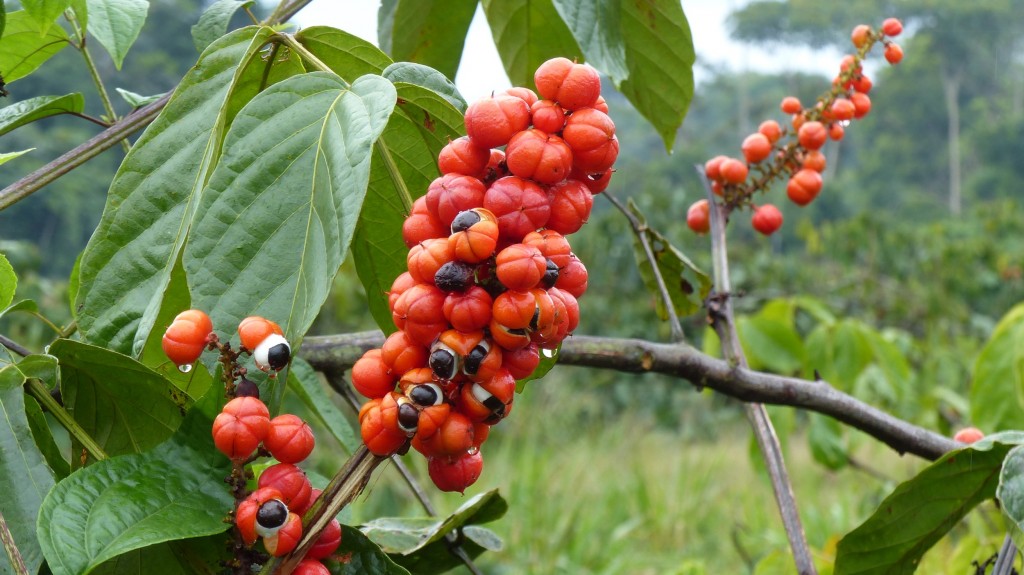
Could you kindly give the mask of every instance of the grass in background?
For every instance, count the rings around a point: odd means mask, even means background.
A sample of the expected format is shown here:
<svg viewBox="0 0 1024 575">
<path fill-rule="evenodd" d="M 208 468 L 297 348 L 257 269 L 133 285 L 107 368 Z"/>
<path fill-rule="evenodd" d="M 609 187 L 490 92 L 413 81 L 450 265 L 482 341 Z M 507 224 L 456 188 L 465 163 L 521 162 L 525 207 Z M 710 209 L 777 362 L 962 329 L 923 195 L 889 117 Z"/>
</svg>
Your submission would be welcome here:
<svg viewBox="0 0 1024 575">
<path fill-rule="evenodd" d="M 739 409 L 710 394 L 699 394 L 680 381 L 678 393 L 687 395 L 674 427 L 659 421 L 645 399 L 649 378 L 625 376 L 615 385 L 634 390 L 635 404 L 618 402 L 615 414 L 602 409 L 603 398 L 611 397 L 612 387 L 593 384 L 591 370 L 560 368 L 518 396 L 511 416 L 494 429 L 484 448 L 484 474 L 467 496 L 498 486 L 511 507 L 507 515 L 489 526 L 505 540 L 505 550 L 483 555 L 477 562 L 485 574 L 575 574 L 698 575 L 706 573 L 777 573 L 792 572 L 788 548 L 768 479 L 749 455 L 750 434 Z M 825 567 L 831 564 L 837 539 L 863 521 L 897 482 L 910 477 L 925 465 L 920 459 L 899 456 L 873 441 L 863 441 L 856 459 L 885 474 L 890 481 L 853 469 L 833 473 L 812 461 L 803 436 L 796 435 L 786 448 L 787 461 L 809 541 Z M 383 515 L 423 515 L 393 468 L 378 474 L 353 510 L 355 522 Z M 926 559 L 943 566 L 952 554 L 961 554 L 958 564 L 969 565 L 970 558 L 983 558 L 984 545 L 999 546 L 1000 521 L 974 515 L 958 536 L 946 539 Z M 439 493 L 431 487 L 427 490 L 441 512 L 452 511 L 465 500 L 460 495 Z M 722 413 L 712 429 L 693 430 L 690 421 L 706 422 L 708 409 Z M 405 459 L 429 487 L 423 458 L 414 454 Z M 955 544 L 962 535 L 973 538 L 973 548 Z"/>
</svg>

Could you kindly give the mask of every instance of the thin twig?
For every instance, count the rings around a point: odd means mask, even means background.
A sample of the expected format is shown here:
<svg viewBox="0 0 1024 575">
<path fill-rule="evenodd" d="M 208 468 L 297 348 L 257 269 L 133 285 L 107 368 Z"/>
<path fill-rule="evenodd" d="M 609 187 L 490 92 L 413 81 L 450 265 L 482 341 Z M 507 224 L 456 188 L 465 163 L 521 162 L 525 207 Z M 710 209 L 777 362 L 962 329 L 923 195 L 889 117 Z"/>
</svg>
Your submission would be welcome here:
<svg viewBox="0 0 1024 575">
<path fill-rule="evenodd" d="M 3 335 L 0 335 L 0 345 L 21 356 L 26 357 L 32 354 L 33 352 L 16 342 Z"/>
<path fill-rule="evenodd" d="M 396 454 L 391 456 L 392 463 L 425 511 L 429 516 L 433 517 L 438 515 L 437 511 L 418 482 L 400 456 Z M 325 372 L 328 382 L 332 389 L 341 395 L 353 410 L 358 412 L 360 408 L 359 400 L 351 386 L 346 383 L 342 372 L 337 371 Z M 449 551 L 463 562 L 469 571 L 475 575 L 481 575 L 481 572 L 469 556 L 458 544 L 458 535 L 454 532 L 450 532 L 444 537 L 449 544 Z"/>
<path fill-rule="evenodd" d="M 23 559 L 5 519 L 0 512 L 0 543 L 3 547 L 9 560 L 9 563 L 12 567 L 15 575 L 31 575 Z"/>
<path fill-rule="evenodd" d="M 371 454 L 365 446 L 361 446 L 334 477 L 307 513 L 304 523 L 303 536 L 293 552 L 282 558 L 276 558 L 266 562 L 259 575 L 289 575 L 320 536 L 323 531 L 342 509 L 359 495 L 367 484 L 373 471 L 385 459 Z"/>
<path fill-rule="evenodd" d="M 86 64 L 86 66 L 97 89 L 99 96 L 110 122 L 116 122 L 118 118 L 113 106 L 111 99 L 88 48 L 86 40 L 86 31 L 81 27 L 73 10 L 69 9 L 64 12 L 65 17 L 80 40 L 78 48 Z M 126 138 L 120 141 L 125 153 L 130 152 L 130 145 Z"/>
<path fill-rule="evenodd" d="M 109 128 L 112 124 L 112 123 L 104 121 L 100 119 L 87 114 L 75 112 L 64 112 L 70 115 L 78 117 L 86 120 L 105 128 Z"/>
<path fill-rule="evenodd" d="M 816 569 L 812 560 L 779 440 L 764 405 L 759 403 L 744 403 L 744 410 L 753 429 L 755 437 L 765 462 L 798 573 L 802 575 L 816 575 Z M 697 170 L 703 181 L 710 205 L 712 252 L 715 292 L 708 298 L 708 311 L 713 327 L 721 341 L 721 348 L 726 359 L 731 365 L 747 368 L 748 364 L 736 330 L 731 297 L 731 284 L 729 274 L 726 232 L 726 207 L 716 201 L 709 182 L 704 175 L 703 166 L 698 166 Z"/>
<path fill-rule="evenodd" d="M 610 192 L 605 192 L 604 195 L 628 220 L 632 229 L 642 246 L 658 287 L 659 293 L 666 310 L 671 332 L 672 342 L 685 342 L 685 337 L 670 294 L 659 267 L 647 234 L 647 226 L 633 214 L 615 197 Z"/>
<path fill-rule="evenodd" d="M 837 389 L 824 380 L 807 380 L 751 370 L 734 366 L 723 360 L 705 354 L 689 345 L 658 343 L 640 339 L 574 335 L 563 341 L 558 357 L 559 364 L 621 371 L 627 373 L 657 373 L 688 381 L 698 389 L 708 388 L 741 401 L 790 406 L 824 414 L 860 430 L 884 443 L 900 454 L 909 453 L 931 461 L 946 453 L 962 446 L 949 438 L 898 418 Z M 350 368 L 367 350 L 380 347 L 384 341 L 383 333 L 372 331 L 326 336 L 311 336 L 304 338 L 300 355 L 319 371 Z"/>
<path fill-rule="evenodd" d="M 995 564 L 993 568 L 992 575 L 1011 575 L 1017 554 L 1017 549 L 1010 534 L 1007 534 L 1000 550 Z"/>
</svg>

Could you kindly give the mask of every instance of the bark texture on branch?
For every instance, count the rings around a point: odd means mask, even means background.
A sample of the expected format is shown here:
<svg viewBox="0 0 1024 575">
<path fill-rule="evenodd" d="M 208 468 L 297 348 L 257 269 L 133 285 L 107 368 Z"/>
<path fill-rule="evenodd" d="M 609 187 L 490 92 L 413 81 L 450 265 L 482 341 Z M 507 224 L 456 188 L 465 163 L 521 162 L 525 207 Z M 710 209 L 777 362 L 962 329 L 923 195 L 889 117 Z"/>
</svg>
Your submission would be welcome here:
<svg viewBox="0 0 1024 575">
<path fill-rule="evenodd" d="M 957 442 L 927 429 L 911 424 L 840 391 L 823 380 L 813 381 L 759 372 L 739 367 L 731 367 L 726 361 L 709 356 L 688 345 L 654 343 L 646 340 L 575 335 L 564 340 L 558 360 L 560 364 L 613 370 L 631 373 L 658 373 L 686 380 L 699 388 L 706 387 L 742 401 L 799 407 L 827 415 L 863 431 L 888 445 L 899 453 L 909 453 L 933 461 L 946 452 L 961 447 Z M 381 346 L 384 340 L 382 332 L 372 331 L 340 335 L 306 337 L 299 354 L 318 370 L 347 370 L 366 350 Z"/>
</svg>

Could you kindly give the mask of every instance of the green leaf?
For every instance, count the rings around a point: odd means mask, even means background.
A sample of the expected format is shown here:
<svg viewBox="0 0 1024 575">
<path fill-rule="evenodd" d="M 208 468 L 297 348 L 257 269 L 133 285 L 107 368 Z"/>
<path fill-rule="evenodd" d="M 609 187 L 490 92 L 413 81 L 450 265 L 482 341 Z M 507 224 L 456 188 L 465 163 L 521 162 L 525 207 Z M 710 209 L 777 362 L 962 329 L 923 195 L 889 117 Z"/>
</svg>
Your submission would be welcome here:
<svg viewBox="0 0 1024 575">
<path fill-rule="evenodd" d="M 989 340 L 981 350 L 974 365 L 973 382 L 970 393 L 971 412 L 970 417 L 974 424 L 984 429 L 1024 428 L 1024 304 L 1018 304 L 1003 317 L 993 331 Z"/>
<path fill-rule="evenodd" d="M 119 555 L 161 543 L 218 534 L 230 528 L 225 520 L 234 502 L 223 481 L 230 472 L 230 462 L 215 449 L 209 430 L 220 393 L 214 390 L 193 409 L 179 431 L 169 440 L 148 452 L 106 459 L 79 470 L 57 485 L 44 500 L 37 523 L 37 532 L 47 561 L 54 575 L 81 575 Z"/>
<path fill-rule="evenodd" d="M 483 524 L 498 519 L 507 511 L 508 506 L 495 488 L 469 499 L 452 514 L 446 518 L 378 518 L 361 526 L 361 530 L 384 551 L 392 555 L 396 562 L 418 575 L 425 574 L 441 573 L 456 566 L 458 560 L 451 556 L 445 536 L 449 533 L 466 526 Z M 478 528 L 474 533 L 478 540 L 486 544 L 465 545 L 464 549 L 473 558 L 486 549 L 501 546 L 500 539 L 490 531 Z"/>
<path fill-rule="evenodd" d="M 368 74 L 380 74 L 394 61 L 370 42 L 336 28 L 320 26 L 302 29 L 295 38 L 333 71 L 347 81 L 352 83 L 356 78 Z"/>
<path fill-rule="evenodd" d="M 978 504 L 995 495 L 1003 460 L 1012 447 L 1024 443 L 1024 432 L 1008 432 L 991 435 L 968 447 L 947 453 L 913 478 L 899 485 L 867 520 L 839 542 L 834 575 L 867 574 L 909 574 L 914 572 L 922 555 Z"/>
<path fill-rule="evenodd" d="M 119 71 L 130 48 L 137 38 L 146 19 L 149 7 L 149 0 L 87 0 L 89 19 L 87 25 L 88 32 L 94 36 L 110 55 L 116 67 Z"/>
<path fill-rule="evenodd" d="M 223 536 L 214 535 L 206 537 L 179 541 L 171 541 L 130 551 L 107 561 L 91 571 L 89 575 L 214 575 L 219 573 L 216 567 L 229 558 Z"/>
<path fill-rule="evenodd" d="M 0 308 L 7 308 L 13 300 L 16 290 L 18 282 L 17 276 L 12 266 L 6 256 L 0 252 Z M 0 312 L 0 316 L 8 310 L 4 309 L 4 312 Z"/>
<path fill-rule="evenodd" d="M 835 419 L 816 413 L 809 413 L 810 423 L 807 435 L 812 455 L 817 462 L 832 470 L 839 470 L 845 467 L 850 462 L 847 454 L 848 448 L 843 426 Z"/>
<path fill-rule="evenodd" d="M 439 70 L 445 76 L 453 78 L 458 68 L 469 27 L 476 10 L 477 0 L 387 0 L 382 3 L 378 13 L 378 42 L 381 48 L 397 61 L 417 62 Z"/>
<path fill-rule="evenodd" d="M 8 365 L 0 370 L 0 408 L 3 416 L 0 420 L 0 463 L 0 490 L 4 495 L 0 500 L 0 510 L 12 534 L 15 543 L 30 573 L 36 573 L 44 556 L 32 527 L 44 497 L 54 485 L 54 478 L 34 440 L 26 414 L 25 393 L 22 388 L 27 376 L 15 365 Z M 0 552 L 0 573 L 15 573 L 6 553 Z"/>
<path fill-rule="evenodd" d="M 996 497 L 999 501 L 1002 512 L 1015 526 L 1015 533 L 1017 540 L 1024 531 L 1024 446 L 1016 446 L 1008 453 L 1003 463 L 996 493 Z"/>
<path fill-rule="evenodd" d="M 429 89 L 399 82 L 396 86 L 399 102 L 373 152 L 367 196 L 352 245 L 352 251 L 358 275 L 367 295 L 370 312 L 381 329 L 389 334 L 395 330 L 386 294 L 395 278 L 405 270 L 408 250 L 402 236 L 402 223 L 410 211 L 412 201 L 426 193 L 428 186 L 439 174 L 436 162 L 437 155 L 448 141 L 461 135 L 464 123 L 462 114 L 443 98 Z"/>
<path fill-rule="evenodd" d="M 6 24 L 7 16 L 5 7 L 4 2 L 0 2 L 0 37 L 2 37 Z"/>
<path fill-rule="evenodd" d="M 766 369 L 783 374 L 791 374 L 799 370 L 804 363 L 804 347 L 794 325 L 759 313 L 754 316 L 742 316 L 737 319 L 737 329 L 752 369 Z"/>
<path fill-rule="evenodd" d="M 247 315 L 259 315 L 277 320 L 292 345 L 297 345 L 322 306 L 351 241 L 369 182 L 371 149 L 386 125 L 397 100 L 394 86 L 380 76 L 366 75 L 350 85 L 331 73 L 316 72 L 290 78 L 260 93 L 237 116 L 224 142 L 225 153 L 207 188 L 183 258 L 195 307 L 208 310 L 214 325 L 235 325 Z"/>
<path fill-rule="evenodd" d="M 149 96 L 145 96 L 117 87 L 116 90 L 119 94 L 128 104 L 134 108 L 142 107 L 158 100 L 164 96 L 164 94 L 160 94 Z"/>
<path fill-rule="evenodd" d="M 609 76 L 614 84 L 642 115 L 652 123 L 662 138 L 668 151 L 672 150 L 677 131 L 681 125 L 693 96 L 693 67 L 695 55 L 689 26 L 679 0 L 652 0 L 645 2 L 631 2 L 617 0 L 554 0 L 555 7 L 579 43 L 588 62 Z"/>
<path fill-rule="evenodd" d="M 84 109 L 84 97 L 79 93 L 73 93 L 62 96 L 43 96 L 27 99 L 5 107 L 0 108 L 0 136 L 17 128 L 46 117 L 67 113 L 82 113 Z"/>
<path fill-rule="evenodd" d="M 80 27 L 84 31 L 86 31 L 88 27 L 88 15 L 87 0 L 71 0 L 70 7 Z"/>
<path fill-rule="evenodd" d="M 582 61 L 584 55 L 570 31 L 557 12 L 551 0 L 482 0 L 483 8 L 505 70 L 514 86 L 533 86 L 534 71 L 546 60 L 560 56 Z"/>
<path fill-rule="evenodd" d="M 351 455 L 360 445 L 360 440 L 340 410 L 324 390 L 316 373 L 310 365 L 300 357 L 294 357 L 288 373 L 288 386 L 317 418 L 339 443 L 347 454 Z"/>
<path fill-rule="evenodd" d="M 363 575 L 367 574 L 382 575 L 409 575 L 408 571 L 398 565 L 375 544 L 359 530 L 343 524 L 341 544 L 332 557 L 343 557 L 345 561 L 339 562 L 331 558 L 324 561 L 334 575 Z"/>
<path fill-rule="evenodd" d="M 56 479 L 60 480 L 69 475 L 71 471 L 69 462 L 64 454 L 55 441 L 49 424 L 38 402 L 33 397 L 25 395 L 25 402 L 26 417 L 37 446 Z"/>
<path fill-rule="evenodd" d="M 103 216 L 83 255 L 80 270 L 80 288 L 76 303 L 78 324 L 87 341 L 127 354 L 140 352 L 153 326 L 202 191 L 217 160 L 231 109 L 253 96 L 260 86 L 245 89 L 247 76 L 262 78 L 266 67 L 274 64 L 260 60 L 260 49 L 273 32 L 266 28 L 249 28 L 236 31 L 213 43 L 179 85 L 165 108 L 139 139 L 125 159 L 110 188 Z"/>
<path fill-rule="evenodd" d="M 463 115 L 468 105 L 455 84 L 439 71 L 421 64 L 406 62 L 397 62 L 388 66 L 381 75 L 396 84 L 403 83 L 411 84 L 430 89 L 445 99 Z"/>
<path fill-rule="evenodd" d="M 22 7 L 25 11 L 37 25 L 37 30 L 40 35 L 45 34 L 55 22 L 70 5 L 70 0 L 21 0 Z"/>
<path fill-rule="evenodd" d="M 650 245 L 659 270 L 664 280 L 675 311 L 678 316 L 686 316 L 700 309 L 711 288 L 711 279 L 693 263 L 663 235 L 645 224 L 644 233 Z M 650 262 L 638 237 L 634 234 L 634 253 L 642 280 L 655 299 L 657 312 L 661 320 L 667 320 L 668 314 Z M 644 215 L 630 198 L 628 209 L 644 223 Z"/>
<path fill-rule="evenodd" d="M 7 162 L 23 155 L 36 149 L 37 148 L 31 148 L 16 152 L 4 153 L 0 153 L 0 166 Z"/>
<path fill-rule="evenodd" d="M 6 15 L 6 22 L 0 42 L 3 48 L 0 52 L 0 73 L 3 77 L 3 81 L 9 84 L 30 74 L 52 56 L 68 45 L 68 36 L 61 26 L 52 26 L 41 36 L 35 22 L 23 9 Z"/>
<path fill-rule="evenodd" d="M 237 10 L 245 6 L 253 5 L 254 0 L 217 0 L 202 13 L 197 24 L 193 25 L 191 29 L 192 38 L 197 51 L 201 53 L 218 38 L 226 34 L 230 21 Z"/>
<path fill-rule="evenodd" d="M 98 347 L 71 340 L 60 339 L 50 346 L 50 353 L 58 358 L 60 363 L 61 389 L 65 407 L 88 434 L 94 438 L 108 455 L 115 455 L 142 452 L 163 442 L 177 429 L 192 401 L 187 394 L 147 367 L 126 356 Z"/>
</svg>

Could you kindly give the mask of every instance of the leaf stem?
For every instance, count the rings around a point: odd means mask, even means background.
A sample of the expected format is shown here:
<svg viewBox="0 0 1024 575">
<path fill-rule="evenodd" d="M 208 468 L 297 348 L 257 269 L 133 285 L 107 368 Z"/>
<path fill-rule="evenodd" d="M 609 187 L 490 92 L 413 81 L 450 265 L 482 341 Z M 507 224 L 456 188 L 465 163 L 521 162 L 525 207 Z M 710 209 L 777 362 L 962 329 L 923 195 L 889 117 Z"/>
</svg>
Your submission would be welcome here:
<svg viewBox="0 0 1024 575">
<path fill-rule="evenodd" d="M 671 337 L 674 342 L 680 343 L 685 341 L 685 335 L 682 328 L 664 278 L 660 270 L 647 234 L 647 226 L 632 213 L 614 196 L 606 191 L 603 195 L 624 215 L 629 222 L 633 232 L 641 243 L 645 254 L 657 284 L 660 295 L 666 310 L 671 332 Z"/>
<path fill-rule="evenodd" d="M 57 420 L 73 437 L 79 441 L 92 457 L 98 461 L 104 460 L 108 457 L 102 448 L 74 419 L 56 400 L 45 386 L 38 379 L 28 378 L 25 385 L 27 392 L 38 401 L 43 408 L 51 413 Z"/>
<path fill-rule="evenodd" d="M 170 99 L 170 92 L 156 101 L 135 111 L 116 122 L 107 129 L 0 191 L 0 211 L 37 191 L 115 145 L 124 138 L 152 122 Z"/>
<path fill-rule="evenodd" d="M 294 52 L 298 54 L 304 59 L 308 61 L 316 68 L 321 71 L 337 74 L 331 68 L 324 63 L 315 55 L 299 42 L 295 38 L 293 35 L 279 32 L 270 40 L 277 40 L 286 45 Z M 340 80 L 347 85 L 349 84 L 343 79 Z"/>
<path fill-rule="evenodd" d="M 992 575 L 1010 575 L 1014 572 L 1013 567 L 1018 551 L 1010 534 L 1007 534 L 1005 538 L 993 568 Z"/>
<path fill-rule="evenodd" d="M 109 128 L 112 124 L 87 114 L 74 112 L 65 112 L 68 114 L 77 117 L 81 118 L 105 128 Z"/>
<path fill-rule="evenodd" d="M 10 563 L 13 568 L 15 575 L 30 575 L 30 574 L 13 537 L 1 512 L 0 514 L 0 542 L 3 546 Z"/>
<path fill-rule="evenodd" d="M 762 403 L 744 402 L 744 410 L 751 425 L 766 465 L 797 569 L 799 575 L 816 575 L 816 570 L 812 560 L 779 441 L 769 416 Z M 732 306 L 726 237 L 727 205 L 716 202 L 714 194 L 701 166 L 696 166 L 710 203 L 710 211 L 714 290 L 708 299 L 708 312 L 714 329 L 720 338 L 723 354 L 731 366 L 746 369 L 748 364 L 736 330 Z"/>
<path fill-rule="evenodd" d="M 66 10 L 64 15 L 71 25 L 80 42 L 78 46 L 79 51 L 82 55 L 88 70 L 97 89 L 100 98 L 110 122 L 116 122 L 118 118 L 106 88 L 88 48 L 86 40 L 86 31 L 81 28 L 75 15 L 72 10 Z M 130 151 L 130 145 L 127 139 L 122 139 L 120 143 L 126 154 Z"/>
</svg>

